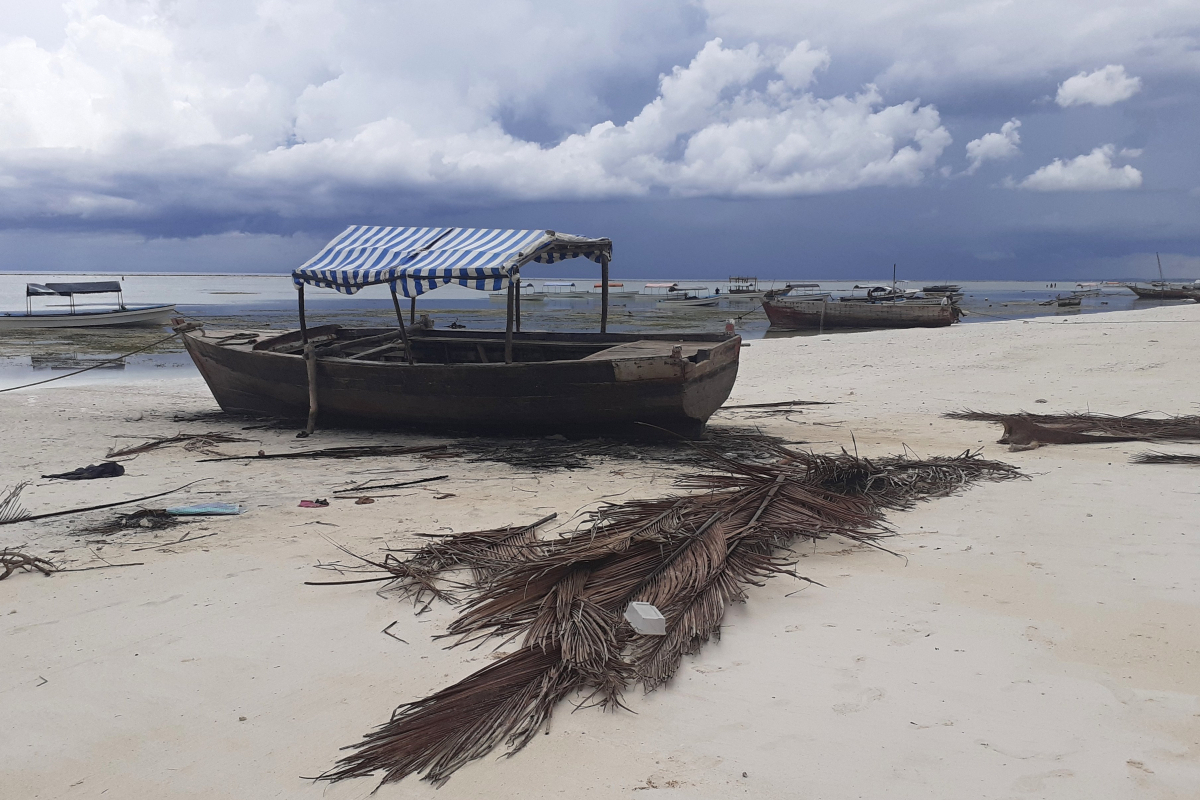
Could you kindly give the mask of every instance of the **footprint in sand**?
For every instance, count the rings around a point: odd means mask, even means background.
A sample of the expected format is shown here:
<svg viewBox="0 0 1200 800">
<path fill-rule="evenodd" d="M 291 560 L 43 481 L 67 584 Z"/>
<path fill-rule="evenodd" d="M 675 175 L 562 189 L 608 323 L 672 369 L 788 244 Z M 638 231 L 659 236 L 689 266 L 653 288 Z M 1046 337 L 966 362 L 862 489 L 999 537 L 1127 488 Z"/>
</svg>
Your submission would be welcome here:
<svg viewBox="0 0 1200 800">
<path fill-rule="evenodd" d="M 863 710 L 870 704 L 882 699 L 885 695 L 884 690 L 876 687 L 869 687 L 860 691 L 857 702 L 838 703 L 832 707 L 835 712 L 841 714 L 846 714 L 855 713 Z"/>
</svg>

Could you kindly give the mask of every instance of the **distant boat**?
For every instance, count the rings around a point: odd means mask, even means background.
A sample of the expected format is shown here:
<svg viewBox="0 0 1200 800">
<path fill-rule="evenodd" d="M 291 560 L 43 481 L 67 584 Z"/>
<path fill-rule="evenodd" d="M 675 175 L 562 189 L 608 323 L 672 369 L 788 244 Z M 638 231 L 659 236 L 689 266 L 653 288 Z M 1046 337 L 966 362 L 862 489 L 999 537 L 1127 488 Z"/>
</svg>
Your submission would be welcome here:
<svg viewBox="0 0 1200 800">
<path fill-rule="evenodd" d="M 1163 282 L 1155 282 L 1147 286 L 1130 283 L 1122 284 L 1127 288 L 1134 292 L 1139 299 L 1156 300 L 1197 299 L 1200 295 L 1200 287 L 1195 285 L 1179 284 L 1174 284 Z"/>
<path fill-rule="evenodd" d="M 610 299 L 628 299 L 636 297 L 638 293 L 632 290 L 624 291 L 624 284 L 619 282 L 609 282 L 608 285 L 609 290 L 608 295 Z M 600 297 L 604 286 L 604 283 L 596 283 L 588 296 Z"/>
<path fill-rule="evenodd" d="M 521 285 L 520 290 L 520 298 L 522 303 L 533 301 L 544 301 L 547 294 L 536 291 L 535 285 L 531 282 L 526 282 Z M 490 292 L 489 299 L 494 302 L 507 302 L 508 292 Z"/>
<path fill-rule="evenodd" d="M 938 284 L 923 287 L 921 291 L 925 297 L 934 298 L 948 297 L 954 300 L 961 300 L 963 297 L 962 287 L 958 285 L 946 284 Z"/>
<path fill-rule="evenodd" d="M 117 281 L 51 283 L 43 284 L 30 283 L 26 285 L 26 310 L 25 314 L 8 312 L 0 313 L 0 331 L 53 328 L 160 326 L 166 324 L 175 310 L 174 304 L 164 305 L 129 307 L 124 304 L 121 282 Z M 118 300 L 113 309 L 79 309 L 75 302 L 76 295 L 113 294 L 118 294 Z M 70 301 L 70 311 L 34 311 L 31 299 L 35 297 L 67 297 Z"/>
<path fill-rule="evenodd" d="M 655 307 L 666 310 L 694 307 L 712 307 L 718 305 L 720 298 L 718 294 L 709 293 L 708 287 L 704 286 L 682 287 L 677 284 L 668 284 L 664 296 L 657 300 Z M 661 284 L 646 284 L 647 288 L 664 286 Z"/>
<path fill-rule="evenodd" d="M 732 300 L 740 300 L 757 299 L 765 296 L 766 290 L 761 289 L 757 277 L 751 276 L 730 276 L 726 295 Z"/>
<path fill-rule="evenodd" d="M 959 319 L 961 312 L 947 297 L 938 302 L 915 300 L 892 300 L 881 302 L 848 299 L 834 300 L 827 296 L 812 298 L 796 298 L 782 296 L 765 298 L 762 303 L 773 330 L 819 330 L 841 328 L 853 329 L 935 327 L 949 326 Z"/>
<path fill-rule="evenodd" d="M 587 292 L 577 289 L 575 283 L 566 281 L 543 281 L 541 289 L 546 298 L 551 299 L 567 299 L 584 298 L 588 296 Z"/>
</svg>

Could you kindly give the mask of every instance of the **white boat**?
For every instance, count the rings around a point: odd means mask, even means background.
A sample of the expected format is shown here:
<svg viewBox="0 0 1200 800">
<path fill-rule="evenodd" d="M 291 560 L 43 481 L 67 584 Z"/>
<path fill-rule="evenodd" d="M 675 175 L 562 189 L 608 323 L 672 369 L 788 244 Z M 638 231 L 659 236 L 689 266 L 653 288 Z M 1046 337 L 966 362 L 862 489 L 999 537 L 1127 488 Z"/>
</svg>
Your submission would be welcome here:
<svg viewBox="0 0 1200 800">
<path fill-rule="evenodd" d="M 709 307 L 716 306 L 719 302 L 720 296 L 716 294 L 708 294 L 708 287 L 681 287 L 672 283 L 665 296 L 657 300 L 656 307 L 662 309 L 674 309 L 692 307 Z"/>
<path fill-rule="evenodd" d="M 629 299 L 637 297 L 638 293 L 632 290 L 628 291 L 624 290 L 624 284 L 619 282 L 608 282 L 609 291 L 608 295 L 610 299 Z M 602 294 L 603 284 L 597 282 L 587 296 L 599 298 Z"/>
<path fill-rule="evenodd" d="M 521 302 L 542 301 L 546 300 L 546 294 L 536 291 L 535 286 L 532 282 L 528 282 L 521 285 L 520 290 L 520 294 Z M 494 302 L 506 303 L 508 295 L 506 291 L 489 293 L 489 299 Z"/>
<path fill-rule="evenodd" d="M 123 300 L 122 287 L 119 281 L 26 284 L 26 313 L 0 312 L 0 331 L 54 328 L 106 327 L 129 326 L 159 326 L 167 324 L 175 311 L 174 304 L 136 307 L 126 306 Z M 107 294 L 118 293 L 117 307 L 110 309 L 78 309 L 75 300 L 76 295 Z M 67 297 L 70 301 L 70 311 L 35 311 L 32 306 L 33 297 Z"/>
<path fill-rule="evenodd" d="M 740 300 L 757 301 L 766 295 L 767 291 L 761 288 L 757 277 L 751 276 L 730 276 L 727 291 L 728 298 L 732 301 Z"/>
<path fill-rule="evenodd" d="M 543 281 L 542 286 L 542 291 L 547 298 L 552 299 L 575 299 L 588 297 L 588 293 L 577 289 L 575 283 L 567 281 Z"/>
</svg>

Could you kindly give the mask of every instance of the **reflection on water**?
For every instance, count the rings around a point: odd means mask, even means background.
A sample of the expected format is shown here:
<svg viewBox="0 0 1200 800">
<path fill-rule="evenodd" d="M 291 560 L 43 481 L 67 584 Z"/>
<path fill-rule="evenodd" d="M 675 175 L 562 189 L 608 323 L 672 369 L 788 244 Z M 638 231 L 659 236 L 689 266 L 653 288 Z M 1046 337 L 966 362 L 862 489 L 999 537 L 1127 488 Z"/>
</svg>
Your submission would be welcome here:
<svg viewBox="0 0 1200 800">
<path fill-rule="evenodd" d="M 75 370 L 88 368 L 124 370 L 126 366 L 126 357 L 91 355 L 81 355 L 77 353 L 68 354 L 30 355 L 30 365 L 33 370 Z"/>
</svg>

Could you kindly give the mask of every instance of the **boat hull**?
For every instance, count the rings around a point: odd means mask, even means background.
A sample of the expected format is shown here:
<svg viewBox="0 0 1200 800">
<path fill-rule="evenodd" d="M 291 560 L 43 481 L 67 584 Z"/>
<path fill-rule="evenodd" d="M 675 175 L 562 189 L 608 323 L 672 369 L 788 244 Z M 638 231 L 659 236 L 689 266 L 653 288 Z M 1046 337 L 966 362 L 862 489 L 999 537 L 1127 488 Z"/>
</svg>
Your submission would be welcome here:
<svg viewBox="0 0 1200 800">
<path fill-rule="evenodd" d="M 1158 288 L 1127 285 L 1127 288 L 1134 292 L 1139 299 L 1152 300 L 1169 300 L 1200 299 L 1200 289 L 1192 289 L 1180 287 Z"/>
<path fill-rule="evenodd" d="M 810 330 L 848 328 L 856 329 L 934 327 L 949 326 L 957 320 L 957 314 L 953 305 L 947 302 L 933 304 L 897 303 L 828 302 L 824 300 L 763 300 L 763 306 L 772 328 L 779 330 Z"/>
<path fill-rule="evenodd" d="M 0 331 L 52 328 L 163 326 L 168 324 L 175 311 L 175 305 L 158 306 L 109 311 L 80 312 L 73 314 L 0 314 Z"/>
<path fill-rule="evenodd" d="M 671 352 L 672 339 L 659 336 L 656 355 L 604 358 L 602 352 L 582 359 L 508 363 L 434 363 L 374 362 L 335 357 L 317 359 L 318 424 L 520 433 L 560 433 L 573 436 L 608 433 L 645 436 L 652 431 L 640 422 L 690 437 L 700 436 L 709 417 L 726 401 L 736 378 L 741 339 L 736 337 L 707 337 L 703 350 L 691 345 L 692 358 L 675 357 Z M 190 331 L 183 336 L 186 347 L 221 408 L 228 412 L 299 418 L 308 414 L 307 364 L 301 355 L 280 353 L 244 345 L 224 346 Z M 639 343 L 642 338 L 632 335 L 562 334 L 578 341 Z M 438 342 L 476 342 L 481 333 L 437 331 Z M 523 333 L 516 336 L 517 347 L 535 335 L 543 340 L 552 335 Z M 489 349 L 502 344 L 501 333 L 488 340 Z"/>
</svg>

